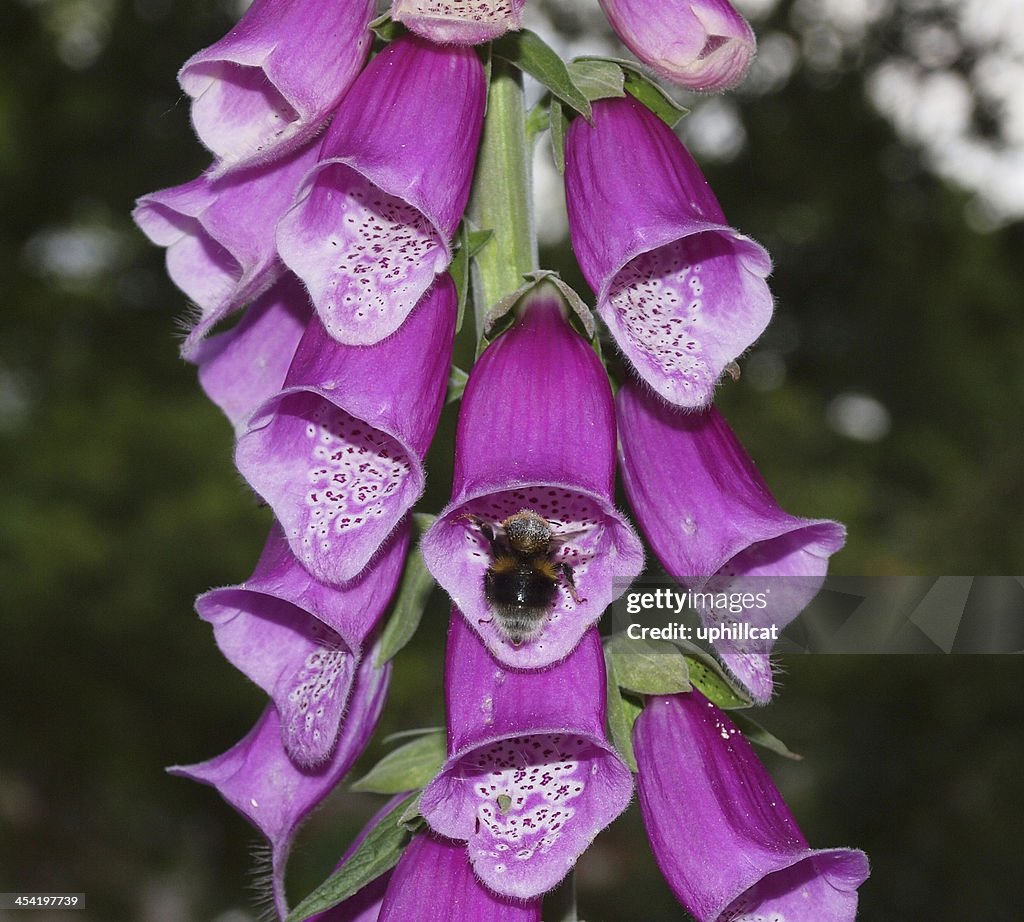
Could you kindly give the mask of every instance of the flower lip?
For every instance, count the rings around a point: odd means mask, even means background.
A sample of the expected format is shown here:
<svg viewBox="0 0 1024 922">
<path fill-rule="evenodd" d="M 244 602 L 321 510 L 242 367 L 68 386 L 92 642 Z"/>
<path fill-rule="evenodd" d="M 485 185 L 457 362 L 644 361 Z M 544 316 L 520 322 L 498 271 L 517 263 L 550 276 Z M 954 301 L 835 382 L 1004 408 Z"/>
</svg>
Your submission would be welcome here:
<svg viewBox="0 0 1024 922">
<path fill-rule="evenodd" d="M 521 13 L 525 0 L 407 0 L 393 0 L 391 16 L 394 20 L 402 23 L 413 32 L 435 43 L 477 44 L 496 39 L 507 31 L 520 29 Z"/>
<path fill-rule="evenodd" d="M 622 516 L 605 497 L 571 484 L 546 482 L 527 484 L 506 484 L 504 490 L 467 492 L 445 509 L 420 542 L 426 565 L 492 654 L 501 662 L 515 669 L 540 669 L 565 658 L 620 591 L 642 568 L 642 546 Z M 565 577 L 559 577 L 555 601 L 543 617 L 538 635 L 519 644 L 513 643 L 485 589 L 485 575 L 494 562 L 494 555 L 475 518 L 496 530 L 506 518 L 526 508 L 545 518 L 555 533 L 550 560 L 571 567 L 576 599 Z"/>
</svg>

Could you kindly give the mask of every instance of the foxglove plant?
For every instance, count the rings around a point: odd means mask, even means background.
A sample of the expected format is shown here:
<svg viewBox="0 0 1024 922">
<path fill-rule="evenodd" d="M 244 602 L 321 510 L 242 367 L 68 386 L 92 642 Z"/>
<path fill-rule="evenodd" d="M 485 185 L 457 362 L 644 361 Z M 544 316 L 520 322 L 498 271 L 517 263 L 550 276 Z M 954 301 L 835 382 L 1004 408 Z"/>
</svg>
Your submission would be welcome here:
<svg viewBox="0 0 1024 922">
<path fill-rule="evenodd" d="M 630 380 L 617 393 L 616 406 L 621 437 L 620 462 L 624 486 L 641 529 L 669 575 L 694 592 L 764 593 L 766 607 L 745 609 L 743 620 L 756 626 L 784 628 L 804 609 L 823 584 L 830 557 L 845 543 L 845 529 L 836 521 L 793 517 L 780 508 L 753 463 L 715 406 L 693 414 L 668 405 Z M 724 642 L 718 647 L 722 660 L 760 704 L 770 699 L 773 686 L 769 657 L 771 644 L 757 643 L 752 650 L 734 642 Z M 718 624 L 726 615 L 706 606 L 699 611 L 705 624 Z"/>
<path fill-rule="evenodd" d="M 133 213 L 135 222 L 151 241 L 166 248 L 167 274 L 199 309 L 181 350 L 185 358 L 195 359 L 204 338 L 216 324 L 265 292 L 285 272 L 275 244 L 275 223 L 291 205 L 300 182 L 316 161 L 317 145 L 313 143 L 271 162 L 217 179 L 211 170 L 183 185 L 141 196 Z"/>
<path fill-rule="evenodd" d="M 420 496 L 425 478 L 422 461 L 431 440 L 442 408 L 448 377 L 456 315 L 455 293 L 450 278 L 441 277 L 397 334 L 372 347 L 343 346 L 333 341 L 316 318 L 310 322 L 296 350 L 281 391 L 257 408 L 237 443 L 235 460 L 240 472 L 273 509 L 295 556 L 322 582 L 341 584 L 357 576 Z"/>
<path fill-rule="evenodd" d="M 372 36 L 368 27 L 375 10 L 374 0 L 255 0 L 238 23 L 223 39 L 193 55 L 177 75 L 181 88 L 192 99 L 191 118 L 198 138 L 219 158 L 213 169 L 216 174 L 278 158 L 313 137 L 323 126 L 362 67 L 369 52 Z"/>
<path fill-rule="evenodd" d="M 555 289 L 546 284 L 526 295 L 516 309 L 518 317 L 514 325 L 491 344 L 474 367 L 462 399 L 456 441 L 452 499 L 421 542 L 427 567 L 498 661 L 519 669 L 541 668 L 566 658 L 616 595 L 638 575 L 644 558 L 640 542 L 614 504 L 615 428 L 612 398 L 605 371 L 592 349 L 568 324 L 565 305 Z M 562 584 L 536 641 L 515 645 L 493 613 L 485 594 L 485 574 L 491 561 L 488 540 L 473 519 L 496 525 L 525 507 L 539 513 L 553 528 L 557 545 L 556 561 L 571 566 L 576 593 Z"/>
<path fill-rule="evenodd" d="M 665 400 L 684 407 L 707 406 L 722 372 L 762 334 L 772 314 L 772 299 L 765 281 L 771 262 L 764 248 L 729 226 L 714 195 L 689 153 L 668 126 L 633 98 L 597 101 L 592 124 L 577 118 L 570 127 L 566 143 L 566 193 L 572 243 L 584 275 L 597 296 L 597 309 L 622 351 L 640 375 Z"/>
<path fill-rule="evenodd" d="M 601 0 L 601 6 L 614 30 L 629 49 L 663 79 L 690 90 L 705 92 L 718 92 L 731 89 L 743 81 L 756 50 L 756 40 L 750 25 L 726 0 Z"/>
<path fill-rule="evenodd" d="M 636 770 L 641 806 L 659 865 L 677 897 L 703 922 L 764 918 L 850 922 L 867 865 L 859 851 L 811 851 L 748 745 L 699 689 L 737 707 L 772 694 L 769 649 L 719 648 L 722 662 L 685 646 L 636 666 L 614 637 L 603 648 L 595 622 L 643 568 L 643 546 L 614 501 L 616 449 L 628 499 L 658 559 L 688 589 L 733 589 L 786 578 L 765 617 L 786 624 L 817 589 L 844 533 L 839 524 L 783 513 L 710 400 L 721 374 L 763 331 L 772 313 L 767 252 L 731 227 L 694 161 L 667 124 L 675 110 L 633 66 L 609 59 L 570 69 L 529 32 L 480 50 L 468 47 L 519 29 L 524 0 L 393 0 L 391 21 L 374 21 L 369 0 L 256 0 L 235 30 L 185 63 L 180 75 L 199 137 L 218 157 L 201 178 L 139 199 L 135 221 L 167 254 L 168 272 L 198 308 L 183 351 L 236 433 L 236 467 L 277 519 L 250 579 L 202 594 L 195 605 L 226 657 L 272 699 L 251 734 L 218 758 L 170 771 L 213 786 L 271 842 L 273 904 L 281 920 L 539 920 L 544 892 L 572 893 L 566 877 L 594 837 L 627 807 Z M 284 868 L 299 824 L 343 778 L 367 745 L 381 713 L 393 656 L 413 636 L 434 576 L 453 599 L 445 673 L 447 733 L 417 733 L 357 782 L 356 789 L 396 795 L 347 849 L 333 876 L 289 916 Z M 691 88 L 718 91 L 741 80 L 755 46 L 749 27 L 724 0 L 601 2 L 626 44 L 663 77 Z M 546 124 L 564 169 L 572 242 L 601 317 L 643 384 L 623 378 L 615 401 L 589 310 L 553 272 L 539 272 L 530 180 L 531 140 Z M 460 400 L 451 499 L 410 554 L 410 513 L 424 491 L 425 459 L 446 398 Z M 545 95 L 527 117 L 521 73 L 542 81 Z M 469 375 L 450 364 L 475 354 Z M 372 27 L 380 43 L 367 66 Z M 530 540 L 510 535 L 527 520 Z"/>
<path fill-rule="evenodd" d="M 390 676 L 390 664 L 378 667 L 372 650 L 364 659 L 355 676 L 344 726 L 329 758 L 314 769 L 297 766 L 282 744 L 281 718 L 273 704 L 269 704 L 250 733 L 227 752 L 203 763 L 172 767 L 167 771 L 215 787 L 225 800 L 261 831 L 271 846 L 272 886 L 275 908 L 283 920 L 288 913 L 284 882 L 286 862 L 299 826 L 347 773 L 368 744 L 382 712 Z"/>
<path fill-rule="evenodd" d="M 326 329 L 338 342 L 359 345 L 374 344 L 396 331 L 451 258 L 450 239 L 466 207 L 486 96 L 482 64 L 473 50 L 461 48 L 441 49 L 415 37 L 401 37 L 386 47 L 362 73 L 343 102 L 322 143 L 316 169 L 306 177 L 297 202 L 278 225 L 277 246 L 283 260 L 305 283 Z"/>
<path fill-rule="evenodd" d="M 491 891 L 521 900 L 537 897 L 560 883 L 596 835 L 625 809 L 633 792 L 629 770 L 605 740 L 605 675 L 602 648 L 595 628 L 588 631 L 570 656 L 538 675 L 510 671 L 499 665 L 457 611 L 452 611 L 445 673 L 449 757 L 440 774 L 425 788 L 419 808 L 430 827 L 441 836 L 466 842 L 475 874 Z"/>
<path fill-rule="evenodd" d="M 699 922 L 738 922 L 742 920 L 784 920 L 788 922 L 854 922 L 858 888 L 868 876 L 868 862 L 864 853 L 853 849 L 811 850 L 779 792 L 748 743 L 729 718 L 698 691 L 683 694 L 652 698 L 638 718 L 634 730 L 640 806 L 658 865 L 674 894 Z"/>
</svg>

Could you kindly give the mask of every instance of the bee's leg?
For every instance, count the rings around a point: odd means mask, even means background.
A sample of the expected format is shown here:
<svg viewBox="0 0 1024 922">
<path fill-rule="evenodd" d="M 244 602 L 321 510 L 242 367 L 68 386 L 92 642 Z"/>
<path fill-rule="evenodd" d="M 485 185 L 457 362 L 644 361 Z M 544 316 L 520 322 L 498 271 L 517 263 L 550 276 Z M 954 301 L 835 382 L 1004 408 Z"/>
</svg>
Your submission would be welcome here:
<svg viewBox="0 0 1024 922">
<path fill-rule="evenodd" d="M 496 545 L 496 538 L 492 526 L 487 522 L 475 514 L 469 513 L 464 513 L 457 518 L 462 519 L 468 519 L 475 525 L 483 536 L 488 542 L 493 553 L 497 550 Z"/>
<path fill-rule="evenodd" d="M 581 601 L 575 584 L 573 570 L 571 566 L 565 562 L 560 562 L 557 566 L 565 581 L 569 592 L 575 604 L 579 604 Z"/>
</svg>

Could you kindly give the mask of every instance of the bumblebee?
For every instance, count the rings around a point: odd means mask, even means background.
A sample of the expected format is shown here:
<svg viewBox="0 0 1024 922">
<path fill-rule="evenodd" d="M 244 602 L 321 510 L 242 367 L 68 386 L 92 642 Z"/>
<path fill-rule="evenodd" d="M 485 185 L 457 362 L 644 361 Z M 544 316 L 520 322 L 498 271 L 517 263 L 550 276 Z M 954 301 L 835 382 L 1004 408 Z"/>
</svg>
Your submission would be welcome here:
<svg viewBox="0 0 1024 922">
<path fill-rule="evenodd" d="M 575 586 L 572 567 L 564 561 L 558 561 L 553 557 L 569 535 L 556 536 L 547 520 L 531 510 L 523 509 L 504 520 L 495 528 L 478 516 L 470 514 L 464 516 L 473 522 L 490 545 L 491 562 L 484 576 L 484 594 L 498 629 L 515 647 L 536 637 L 542 629 L 544 620 L 553 608 L 562 580 L 575 603 L 581 602 Z"/>
</svg>

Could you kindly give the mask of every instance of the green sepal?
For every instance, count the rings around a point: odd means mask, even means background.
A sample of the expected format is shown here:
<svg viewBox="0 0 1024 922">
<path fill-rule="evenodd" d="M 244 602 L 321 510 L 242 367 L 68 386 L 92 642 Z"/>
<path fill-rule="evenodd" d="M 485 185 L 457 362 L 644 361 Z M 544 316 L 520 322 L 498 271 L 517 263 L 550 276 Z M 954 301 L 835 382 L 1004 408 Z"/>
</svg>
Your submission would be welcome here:
<svg viewBox="0 0 1024 922">
<path fill-rule="evenodd" d="M 426 822 L 422 815 L 421 810 L 422 790 L 416 792 L 414 797 L 407 801 L 407 805 L 397 820 L 397 825 L 402 828 L 411 833 L 417 832 L 426 826 Z"/>
<path fill-rule="evenodd" d="M 559 55 L 534 32 L 526 29 L 516 32 L 509 32 L 492 44 L 492 53 L 533 77 L 550 91 L 553 95 L 566 103 L 589 120 L 591 116 L 591 106 L 586 96 L 574 82 L 567 67 Z"/>
<path fill-rule="evenodd" d="M 550 120 L 549 109 L 550 104 L 547 95 L 528 111 L 525 123 L 525 131 L 528 144 L 532 144 L 541 133 L 548 129 Z"/>
<path fill-rule="evenodd" d="M 791 750 L 784 742 L 746 714 L 741 712 L 734 712 L 730 717 L 748 741 L 765 749 L 791 760 L 800 761 L 804 759 L 802 755 Z"/>
<path fill-rule="evenodd" d="M 680 105 L 656 82 L 650 78 L 636 62 L 625 59 L 595 55 L 578 57 L 572 64 L 589 64 L 614 65 L 619 68 L 623 76 L 623 89 L 643 104 L 670 127 L 674 127 L 690 110 Z"/>
<path fill-rule="evenodd" d="M 507 318 L 511 323 L 510 315 L 513 309 L 528 293 L 546 283 L 554 286 L 573 312 L 579 319 L 588 337 L 593 338 L 596 330 L 592 313 L 580 296 L 552 270 L 539 270 L 525 274 L 526 282 L 512 293 L 507 295 L 491 308 L 486 317 L 484 325 L 484 337 L 491 341 L 506 327 L 500 322 Z M 482 337 L 480 351 L 486 344 Z"/>
<path fill-rule="evenodd" d="M 624 634 L 618 634 L 606 641 L 605 656 L 613 661 L 615 675 L 620 688 L 639 694 L 650 695 L 669 695 L 690 691 L 692 686 L 688 676 L 688 665 L 683 653 L 669 641 L 632 641 Z"/>
<path fill-rule="evenodd" d="M 446 405 L 460 400 L 465 389 L 469 376 L 467 372 L 457 366 L 452 365 L 450 373 L 449 382 L 446 397 Z"/>
<path fill-rule="evenodd" d="M 616 61 L 587 57 L 582 57 L 569 62 L 567 69 L 573 81 L 590 101 L 608 98 L 620 98 L 625 96 L 624 74 L 621 66 Z"/>
<path fill-rule="evenodd" d="M 636 773 L 638 769 L 632 743 L 632 734 L 633 726 L 642 709 L 642 705 L 634 698 L 621 690 L 616 671 L 615 658 L 605 650 L 605 657 L 607 684 L 607 721 L 612 744 L 632 772 Z"/>
<path fill-rule="evenodd" d="M 416 799 L 417 795 L 411 795 L 388 812 L 370 832 L 349 859 L 289 913 L 285 922 L 302 922 L 311 916 L 335 906 L 356 893 L 374 879 L 396 866 L 410 838 L 410 832 L 396 821 Z"/>
<path fill-rule="evenodd" d="M 677 640 L 672 643 L 683 649 L 688 668 L 689 682 L 716 705 L 727 710 L 751 707 L 754 702 L 748 691 L 722 667 L 715 658 L 696 645 L 684 640 Z"/>
<path fill-rule="evenodd" d="M 387 754 L 362 777 L 350 785 L 352 791 L 390 795 L 421 788 L 436 775 L 444 763 L 447 753 L 445 733 L 436 731 L 418 737 Z"/>
<path fill-rule="evenodd" d="M 419 625 L 429 596 L 434 584 L 433 577 L 427 569 L 417 543 L 409 552 L 390 616 L 382 632 L 376 664 L 379 668 L 392 659 L 413 637 Z M 435 520 L 435 516 L 424 514 L 414 514 L 413 519 L 418 534 L 422 534 Z"/>
<path fill-rule="evenodd" d="M 565 138 L 568 127 L 568 121 L 558 100 L 552 100 L 549 111 L 549 135 L 552 153 L 556 168 L 560 174 L 564 174 L 565 168 Z"/>
<path fill-rule="evenodd" d="M 386 13 L 373 20 L 368 24 L 368 28 L 380 39 L 385 42 L 391 42 L 405 31 L 404 27 L 399 23 L 393 20 L 390 14 Z"/>
</svg>

